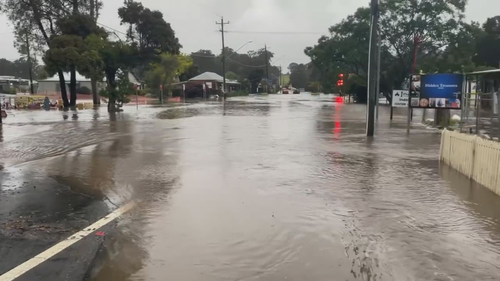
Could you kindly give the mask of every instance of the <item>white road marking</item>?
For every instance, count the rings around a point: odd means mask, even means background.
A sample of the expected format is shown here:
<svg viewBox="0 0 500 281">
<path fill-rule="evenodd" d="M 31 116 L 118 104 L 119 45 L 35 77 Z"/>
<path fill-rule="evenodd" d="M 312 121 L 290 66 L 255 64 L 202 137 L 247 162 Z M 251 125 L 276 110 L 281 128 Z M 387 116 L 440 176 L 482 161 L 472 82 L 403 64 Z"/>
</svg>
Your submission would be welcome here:
<svg viewBox="0 0 500 281">
<path fill-rule="evenodd" d="M 51 258 L 62 251 L 84 238 L 90 234 L 95 232 L 99 229 L 132 209 L 137 204 L 133 201 L 132 201 L 114 211 L 93 224 L 78 232 L 43 252 L 7 272 L 0 276 L 0 281 L 11 281 L 19 277 L 28 271 L 32 269 Z"/>
</svg>

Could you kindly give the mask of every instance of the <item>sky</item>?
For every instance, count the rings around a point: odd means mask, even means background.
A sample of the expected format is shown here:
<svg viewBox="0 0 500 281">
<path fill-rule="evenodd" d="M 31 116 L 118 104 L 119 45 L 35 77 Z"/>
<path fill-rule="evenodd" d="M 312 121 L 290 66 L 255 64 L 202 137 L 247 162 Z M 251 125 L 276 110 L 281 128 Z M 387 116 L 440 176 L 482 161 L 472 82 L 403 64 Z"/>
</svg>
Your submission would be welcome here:
<svg viewBox="0 0 500 281">
<path fill-rule="evenodd" d="M 226 27 L 226 46 L 236 50 L 249 41 L 254 41 L 238 51 L 241 53 L 262 48 L 266 45 L 275 55 L 273 64 L 287 67 L 291 62 L 306 63 L 310 61 L 304 53 L 304 49 L 309 46 L 313 46 L 321 35 L 328 35 L 328 28 L 354 12 L 358 7 L 368 6 L 369 0 L 182 0 L 142 0 L 143 5 L 151 9 L 161 11 L 164 15 L 165 20 L 171 24 L 183 47 L 182 52 L 189 53 L 202 49 L 207 49 L 219 54 L 221 49 L 221 35 L 215 21 L 220 21 L 220 17 L 224 15 L 224 21 L 231 22 Z M 500 0 L 469 0 L 466 15 L 468 21 L 474 20 L 483 23 L 489 17 L 500 15 Z M 0 15 L 0 58 L 17 59 L 19 55 L 13 46 L 12 26 L 4 15 Z M 125 31 L 124 26 L 120 26 L 117 9 L 123 5 L 123 0 L 102 0 L 104 4 L 99 23 L 118 30 Z M 299 34 L 289 34 L 291 31 Z"/>
</svg>

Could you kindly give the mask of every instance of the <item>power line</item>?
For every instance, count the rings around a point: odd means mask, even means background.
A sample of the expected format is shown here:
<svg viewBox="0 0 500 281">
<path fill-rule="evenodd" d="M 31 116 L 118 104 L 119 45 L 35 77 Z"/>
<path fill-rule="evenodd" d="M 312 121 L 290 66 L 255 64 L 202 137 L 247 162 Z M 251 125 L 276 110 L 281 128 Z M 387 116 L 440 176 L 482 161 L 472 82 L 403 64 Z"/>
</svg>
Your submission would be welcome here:
<svg viewBox="0 0 500 281">
<path fill-rule="evenodd" d="M 213 58 L 215 59 L 219 57 L 215 56 L 201 55 L 200 55 L 192 53 L 193 54 L 188 55 L 191 56 L 198 57 L 209 58 Z"/>
<path fill-rule="evenodd" d="M 258 65 L 260 66 L 254 65 L 249 65 L 241 63 L 232 59 L 228 58 L 228 60 L 230 60 L 237 64 L 238 64 L 242 66 L 249 67 L 258 68 L 262 68 L 266 66 L 267 65 Z"/>
<path fill-rule="evenodd" d="M 230 30 L 226 30 L 226 32 L 231 33 L 250 34 L 270 34 L 293 35 L 321 35 L 325 33 L 321 32 L 304 32 L 284 31 L 246 31 Z"/>
<path fill-rule="evenodd" d="M 97 22 L 97 24 L 105 28 L 121 34 L 124 35 L 128 36 L 129 35 L 121 31 L 108 26 L 101 23 Z"/>
</svg>

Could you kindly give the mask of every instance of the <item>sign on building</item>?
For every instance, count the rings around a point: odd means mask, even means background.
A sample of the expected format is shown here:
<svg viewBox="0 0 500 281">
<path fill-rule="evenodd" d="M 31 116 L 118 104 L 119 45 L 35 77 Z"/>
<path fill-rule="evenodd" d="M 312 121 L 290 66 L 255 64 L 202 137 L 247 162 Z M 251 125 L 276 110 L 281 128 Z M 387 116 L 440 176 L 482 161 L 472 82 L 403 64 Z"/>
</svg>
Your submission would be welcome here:
<svg viewBox="0 0 500 281">
<path fill-rule="evenodd" d="M 407 90 L 394 90 L 392 96 L 392 107 L 408 107 L 409 97 L 409 91 Z"/>
</svg>

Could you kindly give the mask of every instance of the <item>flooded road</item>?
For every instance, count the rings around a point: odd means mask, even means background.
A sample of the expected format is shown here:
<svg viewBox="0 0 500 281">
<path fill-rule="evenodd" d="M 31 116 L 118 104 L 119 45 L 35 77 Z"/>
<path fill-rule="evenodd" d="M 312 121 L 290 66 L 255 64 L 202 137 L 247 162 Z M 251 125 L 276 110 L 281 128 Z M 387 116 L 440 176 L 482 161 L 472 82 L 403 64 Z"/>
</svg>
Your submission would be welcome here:
<svg viewBox="0 0 500 281">
<path fill-rule="evenodd" d="M 87 263 L 80 277 L 60 280 L 204 280 L 500 280 L 500 197 L 438 163 L 440 132 L 415 125 L 408 138 L 404 112 L 396 112 L 396 119 L 390 124 L 388 108 L 382 108 L 375 139 L 365 138 L 365 106 L 333 103 L 333 97 L 303 94 L 230 99 L 224 108 L 219 102 L 172 107 L 141 107 L 137 113 L 133 107 L 127 107 L 125 112 L 111 116 L 104 111 L 84 111 L 77 113 L 37 112 L 35 117 L 23 111 L 7 121 L 0 135 L 1 195 L 0 204 L 0 255 L 13 257 L 0 263 L 0 274 L 93 222 L 132 199 L 138 200 L 139 206 L 106 230 L 106 238 L 85 256 L 69 251 L 63 260 L 67 263 Z M 42 267 L 31 277 L 40 275 L 57 267 Z M 85 243 L 77 247 L 93 249 Z"/>
</svg>

